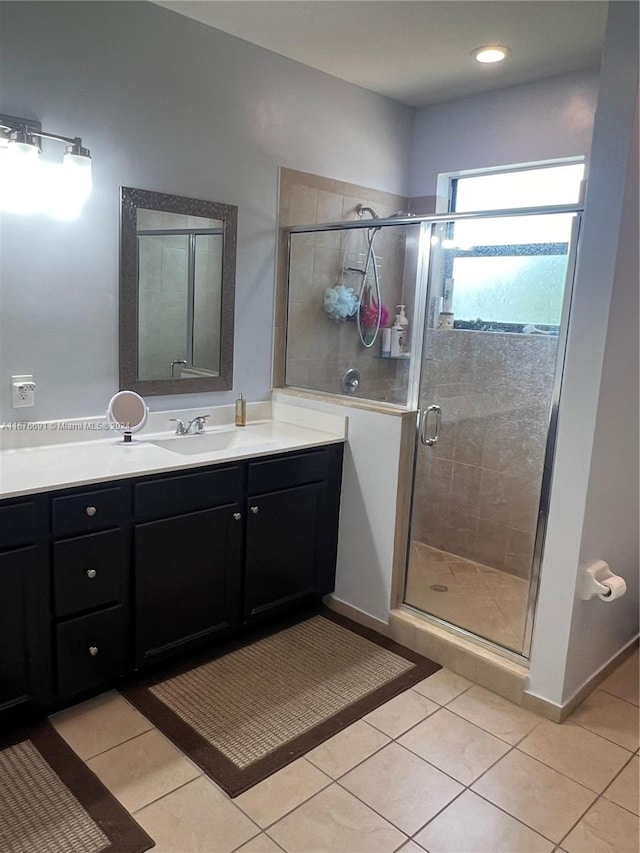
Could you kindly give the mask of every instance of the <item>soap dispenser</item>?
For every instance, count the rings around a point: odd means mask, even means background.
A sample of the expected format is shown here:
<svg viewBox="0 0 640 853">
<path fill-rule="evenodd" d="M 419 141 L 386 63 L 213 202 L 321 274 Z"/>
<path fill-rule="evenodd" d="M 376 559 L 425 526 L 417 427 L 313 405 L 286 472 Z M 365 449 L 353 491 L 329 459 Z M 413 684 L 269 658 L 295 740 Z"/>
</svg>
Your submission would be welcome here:
<svg viewBox="0 0 640 853">
<path fill-rule="evenodd" d="M 394 323 L 391 329 L 391 357 L 400 357 L 405 354 L 408 338 L 408 319 L 405 313 L 405 305 L 398 305 L 399 313 L 395 316 Z"/>
<path fill-rule="evenodd" d="M 238 427 L 242 427 L 246 426 L 246 401 L 241 392 L 239 396 L 236 400 L 235 407 L 235 425 Z"/>
</svg>

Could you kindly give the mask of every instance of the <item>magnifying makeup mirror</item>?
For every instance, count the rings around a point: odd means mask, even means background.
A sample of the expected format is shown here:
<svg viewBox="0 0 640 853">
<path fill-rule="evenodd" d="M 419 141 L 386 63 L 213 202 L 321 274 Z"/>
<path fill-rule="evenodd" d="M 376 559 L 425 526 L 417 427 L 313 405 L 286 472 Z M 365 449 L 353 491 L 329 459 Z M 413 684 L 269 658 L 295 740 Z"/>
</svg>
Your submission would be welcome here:
<svg viewBox="0 0 640 853">
<path fill-rule="evenodd" d="M 107 410 L 107 419 L 114 428 L 122 430 L 124 434 L 122 443 L 129 444 L 134 442 L 132 434 L 142 429 L 147 421 L 149 410 L 141 396 L 133 391 L 125 390 L 117 393 L 112 397 Z"/>
</svg>

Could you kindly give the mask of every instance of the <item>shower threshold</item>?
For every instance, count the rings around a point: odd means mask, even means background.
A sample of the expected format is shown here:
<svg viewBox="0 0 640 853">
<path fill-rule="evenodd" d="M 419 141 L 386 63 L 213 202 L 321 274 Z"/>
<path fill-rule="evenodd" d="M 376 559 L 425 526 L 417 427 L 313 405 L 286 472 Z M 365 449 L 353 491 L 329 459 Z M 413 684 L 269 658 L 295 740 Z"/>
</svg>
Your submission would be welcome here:
<svg viewBox="0 0 640 853">
<path fill-rule="evenodd" d="M 410 566 L 405 594 L 405 605 L 436 619 L 441 623 L 511 652 L 521 658 L 527 611 L 529 584 L 524 579 L 413 540 L 411 544 Z"/>
</svg>

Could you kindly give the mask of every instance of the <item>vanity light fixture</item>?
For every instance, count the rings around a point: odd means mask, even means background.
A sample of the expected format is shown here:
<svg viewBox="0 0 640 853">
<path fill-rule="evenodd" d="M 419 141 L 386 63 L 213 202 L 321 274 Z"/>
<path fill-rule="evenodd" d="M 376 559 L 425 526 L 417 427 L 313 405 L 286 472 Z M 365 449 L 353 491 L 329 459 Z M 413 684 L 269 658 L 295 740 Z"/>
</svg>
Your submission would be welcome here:
<svg viewBox="0 0 640 853">
<path fill-rule="evenodd" d="M 485 64 L 490 64 L 500 62 L 506 59 L 509 53 L 509 48 L 504 45 L 485 45 L 472 50 L 472 56 L 479 62 Z"/>
<path fill-rule="evenodd" d="M 68 137 L 42 130 L 41 124 L 36 121 L 0 114 L 0 153 L 2 161 L 2 191 L 0 195 L 0 207 L 9 211 L 25 213 L 43 210 L 61 218 L 74 218 L 90 194 L 92 187 L 90 150 L 84 147 L 80 137 Z M 41 151 L 39 142 L 43 139 L 66 143 L 61 165 L 41 162 L 39 156 Z"/>
</svg>

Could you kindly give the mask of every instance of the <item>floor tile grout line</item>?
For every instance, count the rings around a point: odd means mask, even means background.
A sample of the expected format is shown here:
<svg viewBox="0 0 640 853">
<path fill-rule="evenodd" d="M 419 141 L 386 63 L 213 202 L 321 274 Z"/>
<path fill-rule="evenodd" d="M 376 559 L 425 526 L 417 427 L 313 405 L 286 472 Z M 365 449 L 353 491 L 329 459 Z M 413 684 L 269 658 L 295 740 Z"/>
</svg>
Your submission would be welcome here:
<svg viewBox="0 0 640 853">
<path fill-rule="evenodd" d="M 572 721 L 572 724 L 578 726 L 582 728 L 623 749 L 624 749 L 632 754 L 636 751 L 599 733 L 577 721 Z M 561 725 L 571 719 L 571 714 Z M 632 705 L 631 707 L 636 707 Z M 640 709 L 635 709 L 639 711 Z"/>
<path fill-rule="evenodd" d="M 130 737 L 126 738 L 118 743 L 88 757 L 82 759 L 86 763 L 95 759 L 96 758 L 103 756 L 117 748 L 136 739 L 141 736 L 155 730 L 158 731 L 154 725 L 150 723 L 150 728 Z"/>
<path fill-rule="evenodd" d="M 547 763 L 542 758 L 532 755 L 519 747 L 526 738 L 523 738 L 515 748 L 522 754 L 534 759 L 546 767 L 559 773 L 566 778 L 581 786 L 599 796 L 603 794 L 610 786 L 634 757 L 635 753 L 629 753 L 622 766 L 614 775 L 601 791 L 591 788 L 584 782 L 579 781 L 572 776 Z M 621 749 L 626 749 L 610 741 L 606 742 Z"/>
<path fill-rule="evenodd" d="M 327 774 L 323 773 L 328 779 L 327 783 L 287 811 L 283 813 L 273 821 L 264 827 L 260 827 L 261 831 L 266 833 L 268 829 L 270 829 L 281 820 L 291 814 L 299 808 L 307 803 L 312 799 L 335 783 L 335 780 Z M 259 826 L 255 820 L 238 804 L 234 803 L 243 813 Z M 316 768 L 316 765 L 311 765 L 316 769 L 320 770 L 320 768 Z M 265 777 L 265 780 L 271 777 Z M 304 759 L 304 756 L 300 757 Z M 232 803 L 233 799 L 231 799 Z"/>
<path fill-rule="evenodd" d="M 590 804 L 560 840 L 556 845 L 560 846 L 584 819 L 589 811 L 603 798 L 602 794 L 598 794 L 591 804 Z"/>
<path fill-rule="evenodd" d="M 600 797 L 617 806 L 623 809 L 636 817 L 640 818 L 640 815 L 639 815 L 616 802 L 606 797 L 605 794 L 623 772 L 628 768 L 637 754 L 632 753 L 626 762 L 601 793 Z"/>
<path fill-rule="evenodd" d="M 303 757 L 304 758 L 315 767 L 326 775 L 330 777 L 332 781 L 337 781 L 337 779 L 341 778 L 357 768 L 385 748 L 391 743 L 395 741 L 383 732 L 378 729 L 375 730 L 389 738 L 389 740 L 376 749 L 371 753 L 338 776 L 334 777 L 321 767 L 315 764 L 312 759 L 308 758 L 306 753 Z"/>
<path fill-rule="evenodd" d="M 521 818 L 517 817 L 509 812 L 504 808 L 491 800 L 486 796 L 477 791 L 470 790 L 490 805 L 496 808 L 503 813 L 550 843 L 557 846 L 559 843 L 543 833 L 540 829 L 537 829 L 527 823 Z"/>
<path fill-rule="evenodd" d="M 242 847 L 258 838 L 262 835 L 266 835 L 266 831 L 262 830 L 259 833 L 246 840 L 236 847 L 232 849 L 229 853 L 236 853 L 242 849 Z M 277 848 L 284 853 L 287 853 L 287 851 L 273 839 L 269 836 L 265 836 L 268 837 Z"/>
<path fill-rule="evenodd" d="M 635 708 L 640 710 L 640 706 L 634 702 L 616 694 L 599 685 L 596 689 L 597 690 L 622 701 Z"/>
<path fill-rule="evenodd" d="M 492 735 L 503 742 L 514 748 L 520 744 L 534 729 L 538 727 L 545 718 L 539 718 L 539 720 L 526 734 L 519 738 L 516 743 L 512 743 L 499 735 L 484 728 L 477 723 L 475 723 L 462 715 L 452 708 L 448 708 L 449 711 L 465 721 L 474 725 L 487 733 Z M 520 705 L 515 707 L 521 707 Z"/>
<path fill-rule="evenodd" d="M 149 806 L 153 805 L 161 800 L 203 777 L 202 775 L 197 776 L 182 783 L 169 791 L 167 791 L 149 802 L 133 810 L 127 809 L 130 815 L 134 816 Z M 115 797 L 116 795 L 112 790 L 111 792 Z"/>
</svg>

